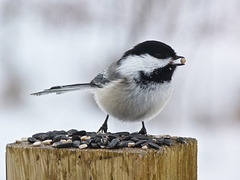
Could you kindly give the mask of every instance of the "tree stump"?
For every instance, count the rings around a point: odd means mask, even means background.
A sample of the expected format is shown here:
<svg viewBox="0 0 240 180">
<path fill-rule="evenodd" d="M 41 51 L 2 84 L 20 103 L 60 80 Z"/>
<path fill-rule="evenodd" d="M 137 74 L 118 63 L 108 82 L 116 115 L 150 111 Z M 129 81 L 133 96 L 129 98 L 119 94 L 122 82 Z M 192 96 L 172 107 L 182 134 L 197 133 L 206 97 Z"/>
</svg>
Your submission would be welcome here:
<svg viewBox="0 0 240 180">
<path fill-rule="evenodd" d="M 193 180 L 197 179 L 197 140 L 192 138 L 185 138 L 186 143 L 176 143 L 170 146 L 163 146 L 158 150 L 150 149 L 144 150 L 140 148 L 105 149 L 84 149 L 82 150 L 74 148 L 60 149 L 54 148 L 50 146 L 34 147 L 27 142 L 18 144 L 16 143 L 8 144 L 6 148 L 6 160 L 7 180 L 168 180 Z"/>
</svg>

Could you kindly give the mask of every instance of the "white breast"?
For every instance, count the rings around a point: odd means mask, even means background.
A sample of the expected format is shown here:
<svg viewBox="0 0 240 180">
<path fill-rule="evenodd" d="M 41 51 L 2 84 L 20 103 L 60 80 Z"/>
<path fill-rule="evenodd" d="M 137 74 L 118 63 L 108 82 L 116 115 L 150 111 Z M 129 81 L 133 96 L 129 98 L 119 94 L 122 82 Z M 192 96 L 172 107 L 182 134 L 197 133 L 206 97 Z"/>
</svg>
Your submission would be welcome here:
<svg viewBox="0 0 240 180">
<path fill-rule="evenodd" d="M 115 117 L 120 120 L 125 121 L 145 121 L 151 119 L 159 113 L 167 102 L 172 92 L 172 88 L 169 82 L 149 85 L 147 89 L 146 88 L 142 88 L 134 83 L 130 86 L 126 86 L 122 80 L 118 80 L 110 83 L 106 87 L 97 89 L 95 93 L 94 92 L 96 102 L 103 111 Z"/>
</svg>

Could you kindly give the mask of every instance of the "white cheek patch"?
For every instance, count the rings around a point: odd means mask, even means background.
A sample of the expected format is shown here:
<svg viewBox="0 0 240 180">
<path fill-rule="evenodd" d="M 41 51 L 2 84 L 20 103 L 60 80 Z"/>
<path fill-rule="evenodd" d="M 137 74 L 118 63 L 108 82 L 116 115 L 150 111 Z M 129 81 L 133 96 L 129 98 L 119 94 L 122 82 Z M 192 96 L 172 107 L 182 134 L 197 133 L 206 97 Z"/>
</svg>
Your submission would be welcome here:
<svg viewBox="0 0 240 180">
<path fill-rule="evenodd" d="M 147 73 L 149 73 L 153 71 L 155 69 L 163 67 L 170 63 L 171 59 L 172 58 L 162 59 L 158 59 L 150 55 L 146 54 L 144 55 L 139 56 L 137 55 L 129 56 L 122 60 L 121 65 L 117 68 L 118 72 L 122 75 L 132 76 L 137 77 L 139 71 L 143 71 Z"/>
</svg>

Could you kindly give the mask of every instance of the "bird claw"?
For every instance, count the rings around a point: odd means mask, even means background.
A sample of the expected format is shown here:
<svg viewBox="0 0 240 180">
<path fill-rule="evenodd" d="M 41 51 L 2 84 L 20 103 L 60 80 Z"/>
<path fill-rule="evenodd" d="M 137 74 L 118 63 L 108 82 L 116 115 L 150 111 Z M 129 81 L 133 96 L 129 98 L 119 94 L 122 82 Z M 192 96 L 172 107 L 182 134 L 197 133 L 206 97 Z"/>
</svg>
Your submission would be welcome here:
<svg viewBox="0 0 240 180">
<path fill-rule="evenodd" d="M 105 120 L 101 127 L 99 128 L 98 133 L 101 133 L 99 132 L 103 133 L 107 133 L 108 126 L 107 123 L 109 116 L 110 115 L 107 115 Z"/>
<path fill-rule="evenodd" d="M 142 127 L 140 131 L 137 133 L 144 135 L 148 134 L 147 133 L 144 123 L 144 121 L 142 121 Z"/>
</svg>

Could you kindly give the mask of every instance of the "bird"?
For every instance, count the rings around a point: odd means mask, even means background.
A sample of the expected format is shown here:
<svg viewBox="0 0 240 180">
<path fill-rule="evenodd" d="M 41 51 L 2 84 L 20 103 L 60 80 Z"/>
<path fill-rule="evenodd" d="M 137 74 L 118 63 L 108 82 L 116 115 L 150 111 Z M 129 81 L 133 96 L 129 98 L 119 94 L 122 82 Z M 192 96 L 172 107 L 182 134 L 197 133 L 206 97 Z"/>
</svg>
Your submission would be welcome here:
<svg viewBox="0 0 240 180">
<path fill-rule="evenodd" d="M 88 83 L 82 83 L 67 85 L 54 86 L 45 90 L 30 94 L 38 96 L 55 93 L 56 94 L 62 94 L 67 92 L 84 90 L 92 93 L 97 104 L 103 112 L 107 114 L 106 118 L 103 123 L 98 132 L 106 133 L 108 129 L 107 122 L 110 115 L 121 121 L 130 122 L 142 122 L 142 127 L 138 134 L 147 134 L 144 122 L 153 119 L 156 115 L 160 113 L 171 97 L 173 89 L 172 84 L 172 77 L 177 67 L 185 64 L 186 60 L 184 56 L 178 56 L 174 50 L 168 45 L 162 42 L 154 40 L 148 40 L 138 44 L 131 49 L 126 51 L 121 58 L 114 61 L 104 70 L 99 73 Z"/>
</svg>

